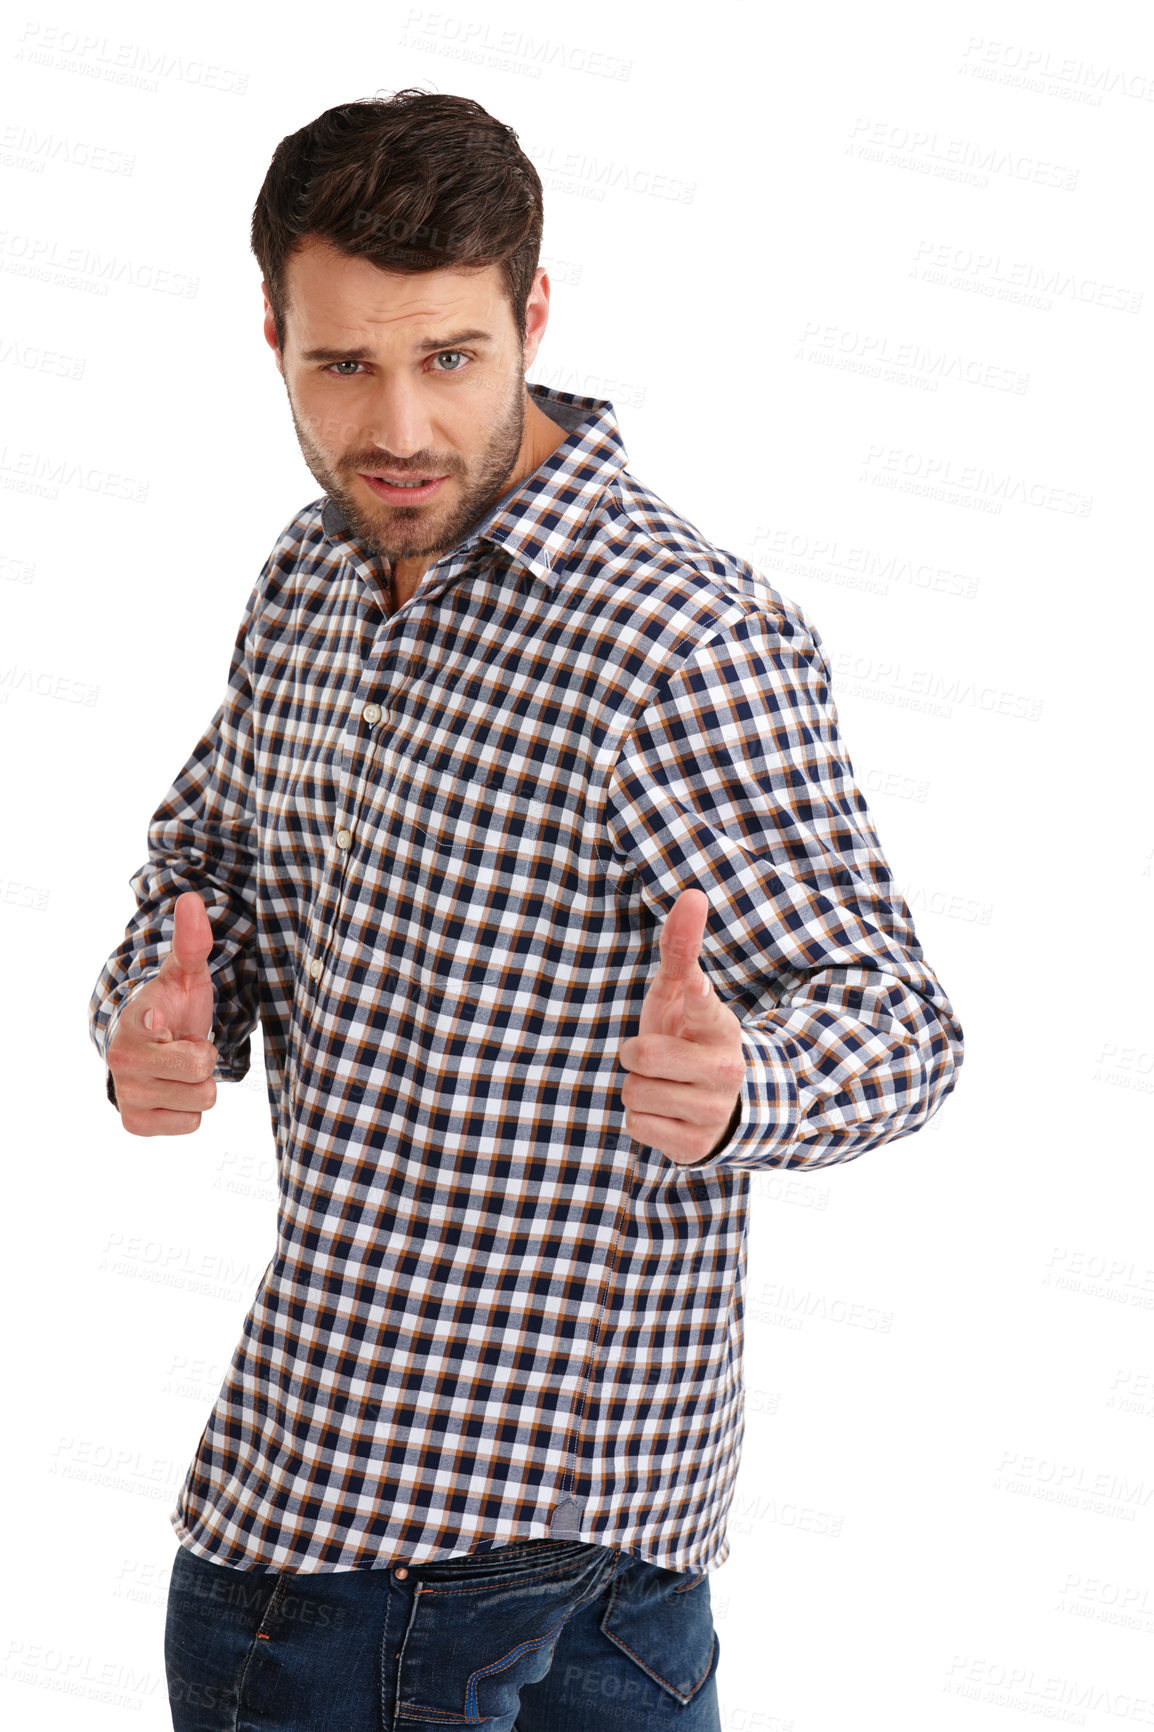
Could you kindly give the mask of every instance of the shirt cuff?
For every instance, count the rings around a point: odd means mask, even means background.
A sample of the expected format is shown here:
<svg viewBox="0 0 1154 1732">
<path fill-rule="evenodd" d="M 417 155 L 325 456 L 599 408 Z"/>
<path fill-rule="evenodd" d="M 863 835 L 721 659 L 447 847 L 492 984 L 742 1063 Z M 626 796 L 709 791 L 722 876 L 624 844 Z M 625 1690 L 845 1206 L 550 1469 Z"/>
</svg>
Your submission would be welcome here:
<svg viewBox="0 0 1154 1732">
<path fill-rule="evenodd" d="M 722 1147 L 700 1161 L 680 1164 L 697 1170 L 717 1166 L 736 1166 L 752 1169 L 787 1164 L 789 1151 L 798 1127 L 799 1103 L 796 1082 L 788 1059 L 772 1037 L 758 1029 L 743 1026 L 742 1039 L 747 1061 L 736 1126 Z"/>
</svg>

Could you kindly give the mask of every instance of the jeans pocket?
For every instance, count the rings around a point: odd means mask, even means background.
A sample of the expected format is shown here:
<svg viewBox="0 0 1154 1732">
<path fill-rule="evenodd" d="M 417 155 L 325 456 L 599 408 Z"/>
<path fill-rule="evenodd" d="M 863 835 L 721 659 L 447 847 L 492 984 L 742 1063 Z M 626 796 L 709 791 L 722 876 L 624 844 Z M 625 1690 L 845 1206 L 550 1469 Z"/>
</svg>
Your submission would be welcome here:
<svg viewBox="0 0 1154 1732">
<path fill-rule="evenodd" d="M 431 1586 L 495 1581 L 570 1567 L 587 1559 L 610 1556 L 609 1549 L 590 1542 L 539 1539 L 512 1542 L 506 1545 L 410 1567 L 410 1574 Z"/>
<path fill-rule="evenodd" d="M 638 1559 L 614 1578 L 600 1626 L 603 1633 L 643 1671 L 681 1704 L 689 1703 L 712 1673 L 718 1649 L 712 1616 L 707 1573 L 675 1572 Z"/>
<path fill-rule="evenodd" d="M 521 1686 L 546 1677 L 560 1630 L 578 1607 L 601 1592 L 617 1554 L 609 1548 L 582 1541 L 519 1545 L 412 1567 L 413 1605 L 398 1658 L 396 1720 L 399 1728 L 409 1719 L 475 1726 L 504 1716 L 512 1726 Z"/>
</svg>

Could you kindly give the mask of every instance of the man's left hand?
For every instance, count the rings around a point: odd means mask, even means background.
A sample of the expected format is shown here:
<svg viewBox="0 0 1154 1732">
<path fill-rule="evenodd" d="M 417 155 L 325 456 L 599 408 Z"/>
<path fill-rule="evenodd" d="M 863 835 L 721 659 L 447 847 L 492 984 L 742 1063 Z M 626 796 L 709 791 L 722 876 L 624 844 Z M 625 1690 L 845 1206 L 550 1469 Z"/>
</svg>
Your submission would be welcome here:
<svg viewBox="0 0 1154 1732">
<path fill-rule="evenodd" d="M 738 1017 L 718 998 L 698 961 L 708 916 L 708 899 L 701 889 L 688 889 L 681 893 L 660 930 L 660 964 L 643 1000 L 638 1034 L 622 1043 L 618 1061 L 630 1073 L 622 1088 L 626 1131 L 640 1143 L 657 1148 L 681 1166 L 703 1161 L 726 1140 L 741 1098 L 747 1065 Z"/>
</svg>

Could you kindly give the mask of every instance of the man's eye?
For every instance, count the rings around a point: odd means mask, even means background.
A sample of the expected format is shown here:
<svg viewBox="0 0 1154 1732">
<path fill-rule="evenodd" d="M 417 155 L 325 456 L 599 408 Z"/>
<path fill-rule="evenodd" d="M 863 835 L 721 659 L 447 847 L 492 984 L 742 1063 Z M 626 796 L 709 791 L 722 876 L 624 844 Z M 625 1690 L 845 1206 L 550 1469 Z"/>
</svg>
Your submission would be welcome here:
<svg viewBox="0 0 1154 1732">
<path fill-rule="evenodd" d="M 467 363 L 469 357 L 465 351 L 447 350 L 438 352 L 432 358 L 435 363 L 447 357 L 456 357 L 459 365 L 447 367 L 434 367 L 433 371 L 454 372 L 463 370 L 463 363 Z M 363 363 L 344 360 L 329 364 L 326 370 L 339 377 L 355 377 L 355 372 L 338 370 L 343 369 L 353 369 L 362 367 Z"/>
</svg>

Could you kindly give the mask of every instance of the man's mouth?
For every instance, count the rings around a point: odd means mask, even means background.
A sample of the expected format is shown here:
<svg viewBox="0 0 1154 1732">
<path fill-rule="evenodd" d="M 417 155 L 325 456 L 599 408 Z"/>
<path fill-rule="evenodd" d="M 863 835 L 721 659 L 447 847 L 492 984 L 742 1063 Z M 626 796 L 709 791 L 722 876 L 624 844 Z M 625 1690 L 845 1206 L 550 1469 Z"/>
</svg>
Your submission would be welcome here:
<svg viewBox="0 0 1154 1732">
<path fill-rule="evenodd" d="M 379 497 L 389 500 L 415 504 L 431 497 L 447 477 L 390 477 L 386 475 L 361 472 L 361 477 Z"/>
</svg>

